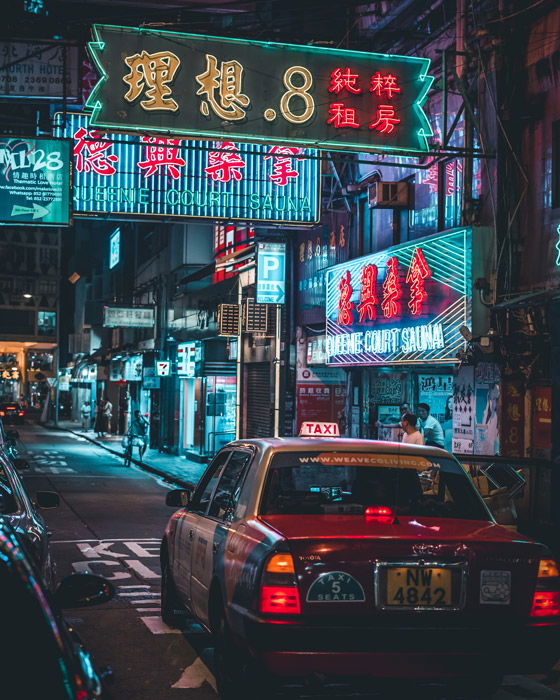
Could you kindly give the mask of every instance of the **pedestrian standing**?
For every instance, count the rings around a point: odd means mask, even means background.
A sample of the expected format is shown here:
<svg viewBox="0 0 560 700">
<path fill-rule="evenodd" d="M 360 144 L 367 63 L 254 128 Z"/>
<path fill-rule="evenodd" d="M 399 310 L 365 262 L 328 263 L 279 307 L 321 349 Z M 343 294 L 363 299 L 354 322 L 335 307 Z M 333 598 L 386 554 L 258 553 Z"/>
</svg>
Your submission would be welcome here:
<svg viewBox="0 0 560 700">
<path fill-rule="evenodd" d="M 86 399 L 82 404 L 80 410 L 82 431 L 87 431 L 90 429 L 91 421 L 91 407 L 90 400 Z"/>
<path fill-rule="evenodd" d="M 111 432 L 112 408 L 112 404 L 106 396 L 104 402 L 104 406 L 103 410 L 104 416 L 104 422 L 105 432 Z"/>
<path fill-rule="evenodd" d="M 434 417 L 430 415 L 430 406 L 425 403 L 419 403 L 417 408 L 418 416 L 420 419 L 419 428 L 423 436 L 426 445 L 435 446 L 444 449 L 444 433 L 441 424 Z"/>
<path fill-rule="evenodd" d="M 406 413 L 401 417 L 401 422 L 404 432 L 402 439 L 402 442 L 408 444 L 424 445 L 425 444 L 423 436 L 417 428 L 417 418 L 414 414 Z"/>
<path fill-rule="evenodd" d="M 133 419 L 129 431 L 129 436 L 139 448 L 139 458 L 142 459 L 147 447 L 147 437 L 149 425 L 148 421 L 143 417 L 139 410 L 135 410 Z"/>
<path fill-rule="evenodd" d="M 96 433 L 98 438 L 103 437 L 105 432 L 104 428 L 105 424 L 104 407 L 104 403 L 103 399 L 99 399 L 96 403 L 94 429 Z"/>
</svg>

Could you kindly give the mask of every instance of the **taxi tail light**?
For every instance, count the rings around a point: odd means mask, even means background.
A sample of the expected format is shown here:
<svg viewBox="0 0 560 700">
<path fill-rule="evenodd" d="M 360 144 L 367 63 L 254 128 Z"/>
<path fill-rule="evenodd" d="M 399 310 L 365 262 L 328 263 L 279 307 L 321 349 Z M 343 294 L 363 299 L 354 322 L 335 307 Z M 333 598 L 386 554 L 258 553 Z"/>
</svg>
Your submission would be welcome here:
<svg viewBox="0 0 560 700">
<path fill-rule="evenodd" d="M 540 591 L 536 590 L 534 594 L 531 612 L 531 617 L 547 617 L 560 615 L 560 591 Z"/>
<path fill-rule="evenodd" d="M 0 411 L 0 416 L 5 416 L 5 412 L 4 411 Z"/>
<path fill-rule="evenodd" d="M 24 416 L 25 412 L 23 411 L 19 411 L 18 415 L 20 416 Z"/>
<path fill-rule="evenodd" d="M 301 612 L 299 593 L 297 586 L 289 586 L 285 587 L 277 586 L 261 586 L 260 597 L 260 612 L 267 614 L 292 614 L 299 615 Z"/>
<path fill-rule="evenodd" d="M 531 617 L 543 617 L 560 616 L 560 573 L 558 565 L 554 559 L 550 558 L 544 558 L 539 561 L 536 588 L 533 597 L 531 612 Z"/>
<path fill-rule="evenodd" d="M 381 524 L 385 524 L 389 525 L 395 523 L 395 511 L 391 508 L 387 506 L 370 506 L 365 508 L 365 515 L 367 520 L 371 520 Z"/>
<path fill-rule="evenodd" d="M 259 611 L 264 614 L 283 614 L 299 615 L 301 611 L 300 598 L 295 573 L 294 561 L 292 555 L 288 553 L 275 553 L 267 559 L 262 573 L 259 600 Z"/>
</svg>

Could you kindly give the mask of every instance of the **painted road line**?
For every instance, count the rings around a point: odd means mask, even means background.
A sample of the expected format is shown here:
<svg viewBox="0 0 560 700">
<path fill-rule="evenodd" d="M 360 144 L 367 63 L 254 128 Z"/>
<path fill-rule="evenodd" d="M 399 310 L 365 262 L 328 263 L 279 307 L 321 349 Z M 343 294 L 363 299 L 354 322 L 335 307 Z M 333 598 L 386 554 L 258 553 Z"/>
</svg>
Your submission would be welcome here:
<svg viewBox="0 0 560 700">
<path fill-rule="evenodd" d="M 87 539 L 58 540 L 52 540 L 51 544 L 66 544 L 70 543 L 91 542 L 99 542 L 97 543 L 106 542 L 131 542 L 130 538 L 106 538 L 102 540 L 97 539 L 93 538 Z M 138 542 L 150 542 L 155 541 L 160 542 L 161 538 L 147 538 L 138 538 L 133 541 Z"/>
<path fill-rule="evenodd" d="M 217 692 L 216 680 L 214 676 L 199 656 L 193 663 L 185 669 L 177 682 L 171 686 L 172 688 L 185 689 L 191 688 L 192 689 L 201 687 L 206 682 L 210 685 L 215 692 Z"/>
<path fill-rule="evenodd" d="M 156 635 L 163 634 L 182 634 L 181 630 L 170 628 L 162 621 L 161 617 L 157 617 L 153 616 L 145 617 L 140 617 L 140 619 L 148 628 L 152 633 Z"/>
<path fill-rule="evenodd" d="M 141 591 L 131 592 L 119 592 L 118 595 L 122 597 L 132 597 L 145 596 L 160 597 L 160 593 L 143 590 Z M 132 601 L 136 604 L 140 601 Z"/>
</svg>

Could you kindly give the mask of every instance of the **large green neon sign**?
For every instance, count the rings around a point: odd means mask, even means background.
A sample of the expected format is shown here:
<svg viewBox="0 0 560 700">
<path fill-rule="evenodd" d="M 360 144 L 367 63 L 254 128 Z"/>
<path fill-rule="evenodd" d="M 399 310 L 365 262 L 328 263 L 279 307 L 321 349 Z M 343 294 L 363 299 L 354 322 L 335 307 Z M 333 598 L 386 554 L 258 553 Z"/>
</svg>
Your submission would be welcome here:
<svg viewBox="0 0 560 700">
<path fill-rule="evenodd" d="M 135 130 L 220 139 L 253 141 L 355 151 L 422 152 L 428 149 L 428 138 L 432 133 L 427 117 L 422 107 L 433 79 L 428 73 L 430 60 L 423 58 L 221 38 L 96 24 L 93 30 L 94 41 L 89 44 L 89 51 L 101 77 L 86 104 L 92 126 L 128 131 Z"/>
</svg>

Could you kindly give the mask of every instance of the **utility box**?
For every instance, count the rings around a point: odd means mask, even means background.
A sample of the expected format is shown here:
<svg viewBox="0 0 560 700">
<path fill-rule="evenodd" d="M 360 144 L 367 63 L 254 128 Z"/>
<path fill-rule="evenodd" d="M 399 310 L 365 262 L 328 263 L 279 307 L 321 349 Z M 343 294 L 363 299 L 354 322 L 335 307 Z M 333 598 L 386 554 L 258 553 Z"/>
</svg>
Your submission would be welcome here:
<svg viewBox="0 0 560 700">
<path fill-rule="evenodd" d="M 380 182 L 375 182 L 368 186 L 368 200 L 370 208 L 410 208 L 410 184 L 407 182 Z"/>
</svg>

